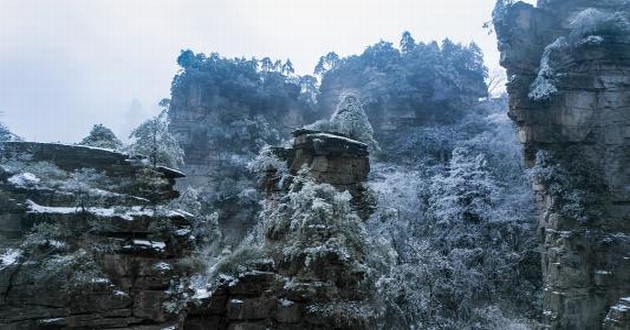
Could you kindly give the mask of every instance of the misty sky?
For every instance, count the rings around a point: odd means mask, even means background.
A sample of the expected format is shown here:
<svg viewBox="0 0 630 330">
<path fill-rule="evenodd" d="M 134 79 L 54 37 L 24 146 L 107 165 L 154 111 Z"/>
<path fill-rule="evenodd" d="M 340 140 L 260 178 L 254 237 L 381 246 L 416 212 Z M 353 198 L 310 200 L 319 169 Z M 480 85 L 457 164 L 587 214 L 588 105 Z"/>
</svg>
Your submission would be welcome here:
<svg viewBox="0 0 630 330">
<path fill-rule="evenodd" d="M 16 133 L 28 140 L 45 141 L 77 142 L 88 133 L 94 123 L 103 123 L 122 137 L 143 119 L 157 112 L 157 101 L 169 96 L 170 83 L 177 70 L 175 61 L 181 49 L 191 49 L 197 52 L 217 52 L 226 57 L 270 57 L 274 59 L 291 59 L 299 74 L 311 74 L 319 57 L 333 50 L 341 56 L 361 53 L 365 47 L 382 39 L 398 44 L 402 31 L 409 30 L 417 41 L 441 40 L 446 37 L 458 42 L 476 41 L 483 49 L 489 69 L 498 68 L 498 54 L 494 37 L 481 27 L 489 19 L 495 0 L 178 0 L 0 0 L 0 120 Z"/>
</svg>

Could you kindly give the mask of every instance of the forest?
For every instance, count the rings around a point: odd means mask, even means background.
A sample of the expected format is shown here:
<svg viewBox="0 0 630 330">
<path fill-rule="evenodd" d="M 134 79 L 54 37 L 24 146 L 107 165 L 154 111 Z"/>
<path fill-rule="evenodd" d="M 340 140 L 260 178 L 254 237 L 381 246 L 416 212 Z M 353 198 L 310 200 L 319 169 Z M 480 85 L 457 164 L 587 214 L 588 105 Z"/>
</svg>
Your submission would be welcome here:
<svg viewBox="0 0 630 330">
<path fill-rule="evenodd" d="M 592 170 L 601 164 L 589 157 L 604 149 L 627 156 L 627 149 L 610 149 L 625 137 L 577 133 L 589 119 L 568 113 L 587 104 L 571 107 L 573 94 L 590 70 L 567 67 L 592 60 L 603 73 L 609 55 L 622 64 L 617 47 L 627 41 L 628 12 L 601 12 L 591 8 L 573 16 L 566 38 L 544 40 L 532 67 L 508 57 L 501 63 L 508 68 L 507 92 L 497 87 L 502 77 L 489 75 L 480 46 L 450 41 L 416 41 L 410 32 L 402 32 L 399 42 L 377 41 L 359 54 L 342 57 L 333 51 L 321 55 L 311 75 L 297 75 L 290 59 L 230 57 L 185 49 L 175 58 L 179 69 L 171 84 L 171 96 L 160 101 L 161 112 L 133 129 L 126 144 L 104 125 L 96 123 L 84 139 L 69 147 L 121 162 L 104 165 L 94 159 L 92 169 L 53 158 L 41 162 L 42 151 L 13 152 L 26 142 L 1 123 L 0 206 L 24 211 L 32 225 L 21 239 L 0 243 L 0 275 L 9 274 L 1 302 L 7 302 L 20 283 L 55 282 L 63 294 L 75 296 L 83 290 L 102 291 L 106 282 L 108 295 L 131 297 L 134 318 L 116 325 L 167 325 L 177 329 L 492 329 L 582 328 L 586 323 L 570 323 L 571 300 L 557 302 L 548 295 L 552 276 L 567 274 L 593 260 L 588 276 L 604 293 L 607 278 L 623 272 L 593 256 L 607 249 L 627 253 L 622 223 L 610 237 L 599 219 L 616 217 L 625 204 L 609 196 L 623 170 L 623 159 L 611 161 L 609 177 Z M 505 23 L 533 6 L 498 0 L 493 19 L 497 34 L 513 42 L 499 45 L 502 52 L 530 36 Z M 131 276 L 113 266 L 120 255 L 137 257 L 154 265 Z M 617 71 L 615 77 L 585 91 L 624 86 Z M 603 108 L 621 109 L 627 97 L 607 101 Z M 146 290 L 160 290 L 160 298 L 143 301 Z M 71 312 L 60 328 L 80 323 Z M 611 319 L 608 301 L 597 317 Z M 561 115 L 545 117 L 544 110 L 563 108 Z M 560 50 L 588 55 L 569 59 Z M 608 121 L 588 132 L 615 126 Z M 598 54 L 598 47 L 605 47 L 609 37 L 613 45 Z M 67 219 L 75 213 L 82 227 Z M 13 206 L 18 198 L 25 198 L 25 205 Z M 40 324 L 62 322 L 48 317 Z M 584 240 L 567 241 L 586 232 Z M 564 274 L 559 263 L 571 265 Z"/>
</svg>

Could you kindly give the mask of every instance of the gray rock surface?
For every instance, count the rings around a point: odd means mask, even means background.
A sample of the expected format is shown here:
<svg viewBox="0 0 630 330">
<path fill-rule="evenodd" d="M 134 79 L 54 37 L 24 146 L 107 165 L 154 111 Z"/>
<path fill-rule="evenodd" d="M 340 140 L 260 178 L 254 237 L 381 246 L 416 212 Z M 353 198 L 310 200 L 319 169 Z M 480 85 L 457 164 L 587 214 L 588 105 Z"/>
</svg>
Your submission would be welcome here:
<svg viewBox="0 0 630 330">
<path fill-rule="evenodd" d="M 145 166 L 141 159 L 131 159 L 127 155 L 107 150 L 55 144 L 13 142 L 0 145 L 0 224 L 0 253 L 22 253 L 14 262 L 4 257 L 0 263 L 0 329 L 63 329 L 67 328 L 90 329 L 116 328 L 159 329 L 177 322 L 176 316 L 166 312 L 162 304 L 170 298 L 166 292 L 171 287 L 171 281 L 181 275 L 175 264 L 189 253 L 191 242 L 187 236 L 166 235 L 154 225 L 159 222 L 170 224 L 174 230 L 189 228 L 186 212 L 156 208 L 179 194 L 173 188 L 176 179 L 184 175 L 174 170 L 159 167 L 157 175 L 165 180 L 150 193 L 145 193 L 138 181 Z M 105 181 L 96 181 L 87 192 L 104 198 L 93 198 L 84 207 L 81 193 L 68 188 L 61 178 L 81 169 L 88 169 L 104 174 Z M 61 241 L 52 240 L 55 233 L 43 232 L 44 239 L 50 239 L 45 255 L 38 255 L 38 249 L 24 247 L 24 242 L 34 225 L 50 224 L 68 236 Z M 48 278 L 41 270 L 54 272 L 58 269 L 47 262 L 81 256 L 81 251 L 87 251 L 94 256 L 85 262 L 94 262 L 93 267 L 80 263 L 63 270 L 42 282 L 37 278 Z M 36 168 L 37 166 L 56 173 L 58 181 L 27 175 L 17 167 Z M 95 271 L 100 276 L 86 278 L 79 290 L 69 289 L 82 271 Z M 30 178 L 31 182 L 21 182 L 15 178 Z"/>
<path fill-rule="evenodd" d="M 623 1 L 566 0 L 562 1 L 538 1 L 538 7 L 519 2 L 511 6 L 495 23 L 501 54 L 501 63 L 507 69 L 510 116 L 518 126 L 520 139 L 524 145 L 526 163 L 532 167 L 541 151 L 550 157 L 546 167 L 562 174 L 540 178 L 535 185 L 543 212 L 540 221 L 544 285 L 544 319 L 552 329 L 600 329 L 609 310 L 621 298 L 630 295 L 630 135 L 630 40 L 627 33 L 620 33 L 602 24 L 584 28 L 578 15 L 594 20 L 597 12 L 583 12 L 590 7 L 608 14 L 616 12 L 627 21 L 630 17 L 630 3 Z M 542 76 L 550 80 L 556 91 L 542 98 L 531 97 L 538 77 Z M 567 43 L 558 49 L 547 46 L 562 39 Z"/>
</svg>

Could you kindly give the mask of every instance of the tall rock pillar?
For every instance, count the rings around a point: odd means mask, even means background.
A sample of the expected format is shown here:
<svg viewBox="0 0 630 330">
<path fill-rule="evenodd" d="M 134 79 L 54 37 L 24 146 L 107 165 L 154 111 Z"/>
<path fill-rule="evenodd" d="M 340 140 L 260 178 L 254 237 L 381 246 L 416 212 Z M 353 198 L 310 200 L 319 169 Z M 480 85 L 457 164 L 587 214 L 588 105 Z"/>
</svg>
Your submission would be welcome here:
<svg viewBox="0 0 630 330">
<path fill-rule="evenodd" d="M 544 285 L 544 321 L 552 329 L 614 329 L 630 327 L 628 315 L 617 311 L 624 297 L 630 297 L 630 36 L 630 0 L 539 0 L 537 8 L 522 2 L 499 1 L 494 13 L 494 21 L 501 53 L 501 63 L 507 70 L 509 82 L 507 88 L 510 98 L 509 114 L 518 127 L 528 166 L 532 167 L 535 177 L 534 187 L 539 195 L 542 209 L 540 223 Z"/>
</svg>

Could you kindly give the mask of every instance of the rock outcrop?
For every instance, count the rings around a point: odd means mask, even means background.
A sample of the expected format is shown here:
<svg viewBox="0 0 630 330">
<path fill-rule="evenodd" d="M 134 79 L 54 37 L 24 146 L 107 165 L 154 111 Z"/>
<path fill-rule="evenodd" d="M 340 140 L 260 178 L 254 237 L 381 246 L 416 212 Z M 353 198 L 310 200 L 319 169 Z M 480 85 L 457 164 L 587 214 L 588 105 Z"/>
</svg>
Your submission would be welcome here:
<svg viewBox="0 0 630 330">
<path fill-rule="evenodd" d="M 552 329 L 601 329 L 604 321 L 614 319 L 618 328 L 630 328 L 627 318 L 619 316 L 618 300 L 630 294 L 630 154 L 630 2 L 614 0 L 538 0 L 538 8 L 521 2 L 512 4 L 500 0 L 494 13 L 495 30 L 498 36 L 502 65 L 507 69 L 510 116 L 518 126 L 520 139 L 524 143 L 526 161 L 536 175 L 535 185 L 543 211 L 540 224 L 544 286 L 544 321 Z"/>
<path fill-rule="evenodd" d="M 369 329 L 374 327 L 378 317 L 378 305 L 373 297 L 374 289 L 369 285 L 366 257 L 368 246 L 362 222 L 353 209 L 359 209 L 347 191 L 355 191 L 357 199 L 364 199 L 363 191 L 359 188 L 366 179 L 369 171 L 367 145 L 343 136 L 315 131 L 301 130 L 294 133 L 295 139 L 293 148 L 277 148 L 274 152 L 286 161 L 289 172 L 283 180 L 275 169 L 269 169 L 260 186 L 269 194 L 261 217 L 264 239 L 261 258 L 248 266 L 248 270 L 232 276 L 223 275 L 211 294 L 190 309 L 185 322 L 185 329 Z"/>
<path fill-rule="evenodd" d="M 131 328 L 142 325 L 149 329 L 176 324 L 178 292 L 173 289 L 181 273 L 177 265 L 178 261 L 189 254 L 191 249 L 189 214 L 166 208 L 163 204 L 179 194 L 173 188 L 176 179 L 184 176 L 180 172 L 166 168 L 152 169 L 137 158 L 104 149 L 43 143 L 12 142 L 0 144 L 0 264 L 0 329 Z"/>
</svg>

